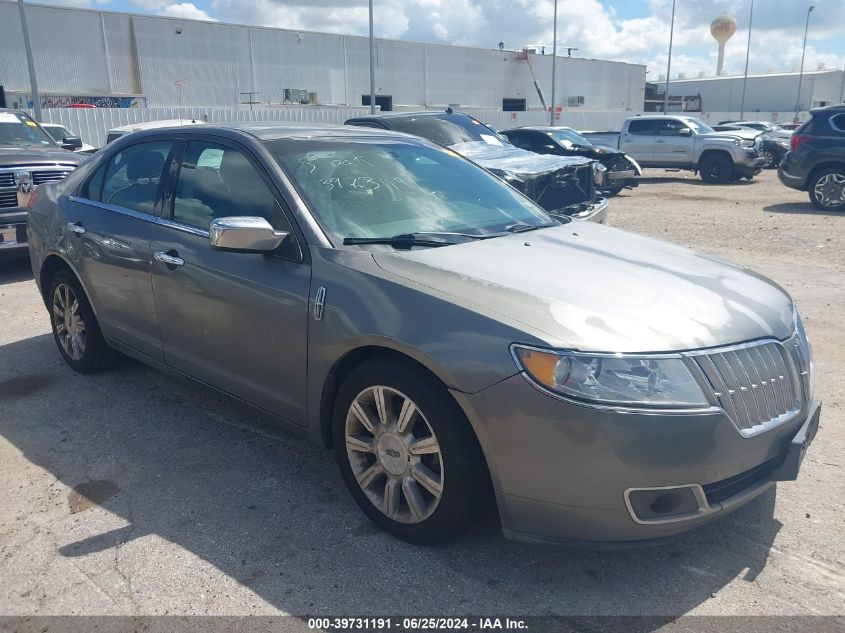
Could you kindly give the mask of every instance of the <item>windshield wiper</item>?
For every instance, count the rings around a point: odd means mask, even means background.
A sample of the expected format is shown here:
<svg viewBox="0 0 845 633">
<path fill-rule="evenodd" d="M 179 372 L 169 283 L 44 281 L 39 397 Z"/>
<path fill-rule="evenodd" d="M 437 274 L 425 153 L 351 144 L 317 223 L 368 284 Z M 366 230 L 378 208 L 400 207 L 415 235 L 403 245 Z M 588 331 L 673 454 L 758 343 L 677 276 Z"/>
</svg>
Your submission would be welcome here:
<svg viewBox="0 0 845 633">
<path fill-rule="evenodd" d="M 475 235 L 462 233 L 436 232 L 420 232 L 416 233 L 400 234 L 389 237 L 347 237 L 343 239 L 343 245 L 387 244 L 399 250 L 409 250 L 415 246 L 439 247 L 463 243 L 469 240 L 484 239 L 494 235 Z M 433 239 L 440 236 L 445 239 Z"/>
<path fill-rule="evenodd" d="M 520 233 L 524 232 L 531 231 L 543 228 L 548 228 L 555 225 L 551 224 L 533 225 L 519 222 L 506 226 L 504 230 L 510 233 Z"/>
</svg>

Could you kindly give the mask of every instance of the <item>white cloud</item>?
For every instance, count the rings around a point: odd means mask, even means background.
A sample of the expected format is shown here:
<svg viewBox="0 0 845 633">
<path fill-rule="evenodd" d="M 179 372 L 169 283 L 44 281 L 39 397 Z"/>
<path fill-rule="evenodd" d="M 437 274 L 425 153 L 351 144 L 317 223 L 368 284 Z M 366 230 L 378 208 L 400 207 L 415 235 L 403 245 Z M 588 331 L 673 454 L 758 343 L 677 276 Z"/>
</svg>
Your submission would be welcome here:
<svg viewBox="0 0 845 633">
<path fill-rule="evenodd" d="M 158 8 L 158 14 L 171 17 L 200 20 L 215 21 L 209 14 L 195 6 L 193 3 L 187 2 L 181 3 L 166 4 Z"/>
</svg>

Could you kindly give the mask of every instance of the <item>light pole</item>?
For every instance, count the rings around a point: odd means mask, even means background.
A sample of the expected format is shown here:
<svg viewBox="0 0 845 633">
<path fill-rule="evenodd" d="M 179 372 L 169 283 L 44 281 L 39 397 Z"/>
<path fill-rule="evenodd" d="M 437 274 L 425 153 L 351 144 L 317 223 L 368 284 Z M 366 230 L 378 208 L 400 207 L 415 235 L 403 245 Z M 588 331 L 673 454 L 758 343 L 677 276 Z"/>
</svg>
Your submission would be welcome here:
<svg viewBox="0 0 845 633">
<path fill-rule="evenodd" d="M 668 109 L 669 86 L 671 67 L 671 62 L 673 39 L 675 12 L 675 8 L 676 0 L 673 0 L 672 7 L 672 13 L 670 31 L 670 38 L 667 68 L 666 80 L 664 96 L 663 112 L 666 113 Z"/>
<path fill-rule="evenodd" d="M 553 50 L 552 73 L 551 94 L 550 125 L 554 126 L 555 102 L 556 74 L 556 47 L 557 39 L 556 35 L 557 31 L 557 12 L 558 4 L 557 0 L 554 0 L 554 11 L 553 34 Z"/>
<path fill-rule="evenodd" d="M 370 110 L 371 114 L 375 113 L 375 74 L 374 51 L 375 47 L 374 42 L 373 13 L 373 0 L 369 0 L 369 53 L 370 75 Z"/>
<path fill-rule="evenodd" d="M 747 47 L 745 69 L 743 84 L 741 103 L 741 109 L 740 120 L 744 120 L 744 111 L 745 103 L 746 87 L 748 76 L 748 71 L 750 52 L 751 32 L 753 17 L 754 0 L 751 0 L 751 4 L 749 18 L 748 32 Z"/>
<path fill-rule="evenodd" d="M 802 51 L 802 57 L 800 71 L 799 75 L 798 90 L 796 101 L 794 123 L 798 123 L 799 119 L 801 92 L 803 77 L 804 64 L 808 30 L 810 15 L 815 8 L 815 5 L 810 4 L 807 11 L 804 37 Z"/>
<path fill-rule="evenodd" d="M 31 88 L 31 93 L 35 117 L 37 121 L 41 122 L 42 120 L 40 97 L 38 89 L 30 39 L 24 4 L 23 0 L 18 0 L 18 3 L 26 57 Z"/>
</svg>

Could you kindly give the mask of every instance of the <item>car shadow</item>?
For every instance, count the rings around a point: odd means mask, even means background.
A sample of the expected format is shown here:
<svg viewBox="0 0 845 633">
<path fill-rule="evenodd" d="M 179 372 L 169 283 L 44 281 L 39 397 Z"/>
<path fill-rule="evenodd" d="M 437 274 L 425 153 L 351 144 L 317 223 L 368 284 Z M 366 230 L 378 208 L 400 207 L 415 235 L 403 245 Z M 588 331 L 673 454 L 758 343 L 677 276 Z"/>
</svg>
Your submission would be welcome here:
<svg viewBox="0 0 845 633">
<path fill-rule="evenodd" d="M 790 214 L 812 215 L 823 216 L 841 216 L 845 215 L 840 211 L 824 211 L 816 208 L 810 201 L 805 202 L 800 202 L 780 203 L 768 205 L 762 208 L 764 212 Z"/>
<path fill-rule="evenodd" d="M 27 525 L 26 513 L 51 512 L 49 558 L 69 559 L 91 577 L 103 574 L 101 552 L 133 551 L 144 560 L 143 574 L 176 573 L 186 558 L 145 537 L 155 536 L 190 552 L 280 610 L 290 614 L 639 615 L 680 616 L 699 606 L 736 578 L 752 583 L 764 566 L 781 524 L 774 518 L 775 490 L 770 490 L 732 515 L 656 548 L 600 551 L 518 544 L 504 539 L 494 518 L 483 521 L 457 540 L 435 547 L 412 546 L 384 534 L 365 518 L 348 495 L 330 452 L 286 432 L 248 406 L 191 383 L 182 383 L 130 360 L 111 372 L 82 376 L 61 365 L 49 334 L 0 346 L 0 434 L 28 460 L 53 476 L 67 488 L 52 487 L 45 507 L 13 508 L 20 525 Z M 124 527 L 102 529 L 99 508 L 121 518 Z M 116 592 L 133 590 L 129 583 L 112 588 Z M 33 539 L 31 548 L 44 547 L 45 540 Z M 61 491 L 56 507 L 53 491 Z"/>
<path fill-rule="evenodd" d="M 27 257 L 18 257 L 4 256 L 0 258 L 0 285 L 15 283 L 28 280 L 33 278 L 30 262 Z"/>
</svg>

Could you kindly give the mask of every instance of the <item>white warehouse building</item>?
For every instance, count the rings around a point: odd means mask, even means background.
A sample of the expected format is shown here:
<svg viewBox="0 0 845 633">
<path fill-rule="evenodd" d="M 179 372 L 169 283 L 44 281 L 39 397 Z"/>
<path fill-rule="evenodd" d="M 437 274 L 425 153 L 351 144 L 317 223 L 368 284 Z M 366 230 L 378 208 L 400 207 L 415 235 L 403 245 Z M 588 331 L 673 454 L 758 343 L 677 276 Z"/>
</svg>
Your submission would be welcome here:
<svg viewBox="0 0 845 633">
<path fill-rule="evenodd" d="M 360 106 L 369 104 L 369 49 L 366 37 L 287 30 L 73 8 L 27 5 L 27 17 L 42 105 L 55 107 L 103 96 L 102 105 L 230 107 L 251 101 L 263 104 L 301 103 Z M 387 109 L 457 106 L 465 108 L 528 110 L 543 108 L 531 77 L 535 74 L 546 100 L 550 99 L 552 56 L 498 50 L 376 39 L 376 103 Z M 646 66 L 616 62 L 558 57 L 555 105 L 567 110 L 643 110 Z M 19 11 L 14 0 L 0 0 L 0 80 L 11 106 L 16 96 L 25 104 L 30 92 Z"/>
<path fill-rule="evenodd" d="M 747 116 L 755 112 L 764 113 L 767 120 L 772 113 L 786 113 L 794 111 L 798 101 L 800 111 L 806 111 L 810 108 L 841 103 L 845 94 L 845 72 L 840 69 L 804 70 L 801 82 L 801 96 L 798 100 L 799 72 L 756 74 L 748 75 L 744 110 Z M 742 103 L 743 81 L 744 77 L 740 75 L 669 80 L 669 96 L 679 98 L 700 96 L 701 109 L 705 112 L 740 112 Z"/>
</svg>

